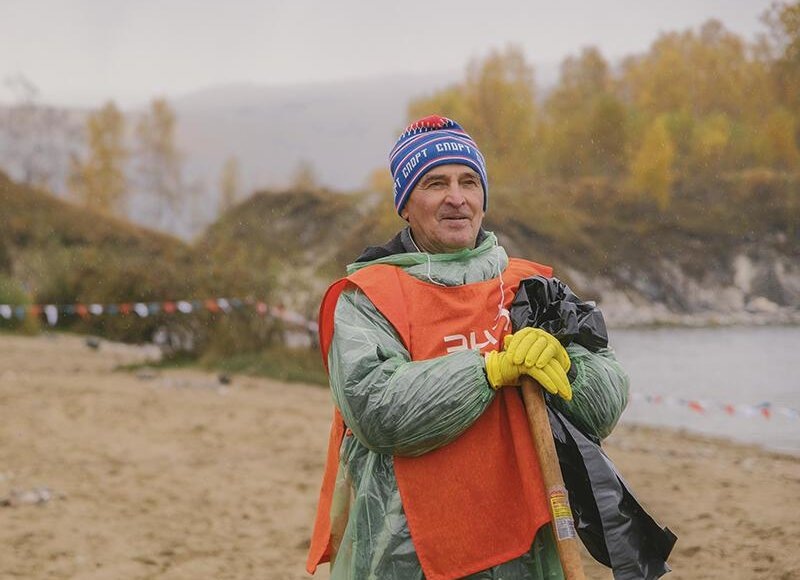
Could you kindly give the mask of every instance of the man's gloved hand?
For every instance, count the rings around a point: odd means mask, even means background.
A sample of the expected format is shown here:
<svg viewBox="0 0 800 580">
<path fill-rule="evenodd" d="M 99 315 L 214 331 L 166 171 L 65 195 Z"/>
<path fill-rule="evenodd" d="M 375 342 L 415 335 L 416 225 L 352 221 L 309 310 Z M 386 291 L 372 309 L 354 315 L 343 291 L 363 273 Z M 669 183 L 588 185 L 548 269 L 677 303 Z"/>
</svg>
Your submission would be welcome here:
<svg viewBox="0 0 800 580">
<path fill-rule="evenodd" d="M 505 337 L 504 342 L 504 350 L 511 355 L 514 364 L 543 369 L 551 360 L 555 359 L 565 372 L 569 371 L 571 364 L 567 351 L 555 337 L 542 329 L 527 327 Z"/>
<path fill-rule="evenodd" d="M 492 388 L 497 389 L 503 386 L 518 385 L 520 376 L 524 374 L 530 376 L 549 392 L 568 400 L 572 399 L 572 389 L 566 374 L 571 365 L 567 352 L 554 336 L 540 329 L 527 328 L 505 337 L 504 343 L 505 351 L 493 351 L 487 354 L 485 358 L 487 377 Z"/>
<path fill-rule="evenodd" d="M 485 364 L 487 377 L 491 387 L 496 390 L 504 386 L 519 385 L 519 377 L 524 368 L 520 365 L 513 364 L 512 360 L 508 353 L 504 351 L 491 351 L 485 355 Z"/>
<path fill-rule="evenodd" d="M 572 388 L 565 371 L 562 367 L 555 359 L 551 359 L 543 368 L 534 368 L 523 367 L 523 374 L 527 374 L 533 378 L 546 390 L 552 394 L 557 395 L 568 401 L 572 399 Z"/>
</svg>

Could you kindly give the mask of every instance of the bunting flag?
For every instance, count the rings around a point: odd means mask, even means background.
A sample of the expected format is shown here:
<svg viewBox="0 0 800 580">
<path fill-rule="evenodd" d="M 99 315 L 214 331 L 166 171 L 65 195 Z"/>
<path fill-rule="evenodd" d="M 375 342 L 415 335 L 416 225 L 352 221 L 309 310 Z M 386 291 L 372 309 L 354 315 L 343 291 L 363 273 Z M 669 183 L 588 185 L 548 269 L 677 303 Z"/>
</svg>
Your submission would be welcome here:
<svg viewBox="0 0 800 580">
<path fill-rule="evenodd" d="M 103 315 L 114 316 L 136 316 L 143 318 L 161 313 L 170 314 L 188 314 L 204 310 L 212 313 L 225 314 L 244 308 L 253 308 L 261 317 L 270 317 L 312 332 L 317 332 L 318 328 L 317 323 L 279 305 L 269 305 L 262 301 L 252 299 L 226 298 L 210 298 L 203 299 L 156 302 L 129 302 L 109 304 L 65 304 L 23 305 L 0 304 L 0 320 L 23 319 L 29 316 L 37 318 L 43 315 L 50 326 L 55 326 L 62 316 L 77 316 L 84 318 Z"/>
<path fill-rule="evenodd" d="M 755 405 L 730 403 L 708 400 L 695 400 L 669 396 L 635 393 L 631 393 L 631 402 L 648 404 L 657 406 L 661 405 L 683 407 L 695 413 L 703 415 L 716 412 L 721 412 L 731 416 L 735 416 L 751 418 L 760 418 L 769 420 L 776 416 L 792 420 L 800 419 L 800 411 L 789 407 L 777 405 L 766 401 Z"/>
</svg>

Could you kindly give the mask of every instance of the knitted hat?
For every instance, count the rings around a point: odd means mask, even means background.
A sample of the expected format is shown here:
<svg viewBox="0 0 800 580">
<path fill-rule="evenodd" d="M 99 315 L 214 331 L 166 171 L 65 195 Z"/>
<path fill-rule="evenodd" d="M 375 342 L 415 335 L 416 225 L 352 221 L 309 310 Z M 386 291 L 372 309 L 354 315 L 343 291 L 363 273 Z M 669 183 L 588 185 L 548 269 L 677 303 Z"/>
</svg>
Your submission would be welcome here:
<svg viewBox="0 0 800 580">
<path fill-rule="evenodd" d="M 401 212 L 409 197 L 411 192 L 424 174 L 436 166 L 448 164 L 462 164 L 468 166 L 479 174 L 484 193 L 483 207 L 486 211 L 488 199 L 488 182 L 484 158 L 470 136 L 454 120 L 436 115 L 431 115 L 414 122 L 401 134 L 390 154 L 390 167 L 394 183 L 394 199 L 397 212 Z"/>
</svg>

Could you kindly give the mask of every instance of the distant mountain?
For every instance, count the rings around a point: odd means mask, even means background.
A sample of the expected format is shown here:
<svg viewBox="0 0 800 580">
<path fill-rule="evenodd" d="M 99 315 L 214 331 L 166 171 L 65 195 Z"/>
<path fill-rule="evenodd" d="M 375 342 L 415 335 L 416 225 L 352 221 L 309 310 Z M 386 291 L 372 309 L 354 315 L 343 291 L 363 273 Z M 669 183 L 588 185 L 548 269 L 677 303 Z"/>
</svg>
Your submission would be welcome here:
<svg viewBox="0 0 800 580">
<path fill-rule="evenodd" d="M 388 153 L 396 138 L 405 125 L 408 105 L 411 101 L 463 80 L 463 72 L 452 71 L 438 74 L 401 75 L 280 87 L 245 84 L 215 86 L 170 100 L 179 117 L 178 136 L 179 146 L 185 152 L 188 175 L 206 184 L 207 189 L 216 190 L 222 165 L 229 156 L 237 156 L 241 168 L 244 188 L 248 193 L 264 187 L 286 187 L 301 161 L 312 166 L 321 185 L 337 190 L 353 190 L 363 187 L 370 172 L 387 166 Z M 557 80 L 558 66 L 551 63 L 536 67 L 539 92 L 543 95 Z"/>
<path fill-rule="evenodd" d="M 188 175 L 202 179 L 210 189 L 216 188 L 222 163 L 230 156 L 238 158 L 247 191 L 266 186 L 285 187 L 301 162 L 310 163 L 321 185 L 340 190 L 352 190 L 362 187 L 371 171 L 386 166 L 389 148 L 405 123 L 407 106 L 414 98 L 428 94 L 457 81 L 460 75 L 453 73 L 442 75 L 403 76 L 286 87 L 269 87 L 253 85 L 234 85 L 214 87 L 172 100 L 179 119 L 178 137 L 179 147 L 186 153 Z"/>
</svg>

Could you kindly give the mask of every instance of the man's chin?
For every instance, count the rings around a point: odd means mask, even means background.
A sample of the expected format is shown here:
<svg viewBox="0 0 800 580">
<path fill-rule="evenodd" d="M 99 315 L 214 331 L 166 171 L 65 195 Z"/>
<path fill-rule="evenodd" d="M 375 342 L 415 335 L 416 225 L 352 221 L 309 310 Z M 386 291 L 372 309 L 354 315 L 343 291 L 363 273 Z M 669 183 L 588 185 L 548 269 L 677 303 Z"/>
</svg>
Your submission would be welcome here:
<svg viewBox="0 0 800 580">
<path fill-rule="evenodd" d="M 474 249 L 477 236 L 470 233 L 467 233 L 463 235 L 454 235 L 445 237 L 442 241 L 441 245 L 447 248 L 447 252 L 456 252 L 465 249 Z"/>
</svg>

